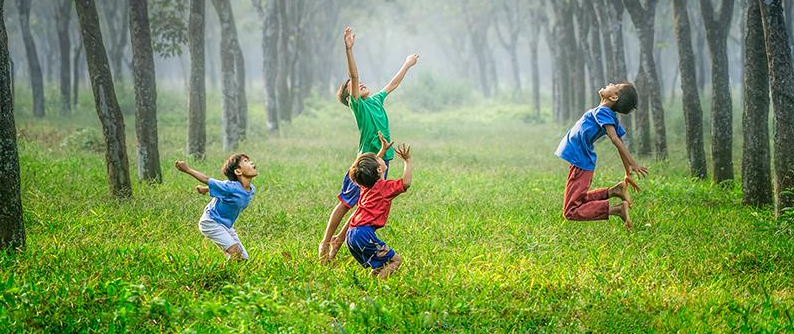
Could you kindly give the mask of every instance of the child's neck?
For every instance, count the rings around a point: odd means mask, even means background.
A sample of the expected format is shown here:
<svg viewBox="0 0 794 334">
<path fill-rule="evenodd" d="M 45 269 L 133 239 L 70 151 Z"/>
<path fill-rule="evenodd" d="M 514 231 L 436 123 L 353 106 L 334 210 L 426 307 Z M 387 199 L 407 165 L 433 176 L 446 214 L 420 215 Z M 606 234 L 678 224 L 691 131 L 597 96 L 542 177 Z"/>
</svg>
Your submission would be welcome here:
<svg viewBox="0 0 794 334">
<path fill-rule="evenodd" d="M 246 177 L 239 177 L 238 180 L 246 191 L 250 191 L 251 179 Z"/>
<path fill-rule="evenodd" d="M 600 102 L 599 106 L 603 106 L 607 107 L 611 109 L 614 104 L 614 102 L 608 99 L 602 98 Z"/>
</svg>

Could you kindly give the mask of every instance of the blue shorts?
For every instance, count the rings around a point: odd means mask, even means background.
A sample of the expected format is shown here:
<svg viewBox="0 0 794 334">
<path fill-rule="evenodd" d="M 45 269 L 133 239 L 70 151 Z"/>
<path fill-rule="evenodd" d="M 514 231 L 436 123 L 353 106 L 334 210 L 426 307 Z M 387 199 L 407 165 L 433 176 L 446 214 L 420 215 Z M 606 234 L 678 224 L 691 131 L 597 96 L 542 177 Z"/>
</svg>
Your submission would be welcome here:
<svg viewBox="0 0 794 334">
<path fill-rule="evenodd" d="M 360 187 L 351 180 L 349 176 L 349 170 L 345 174 L 343 180 L 342 186 L 340 192 L 337 197 L 341 202 L 349 208 L 353 208 L 357 203 L 359 199 L 360 193 Z M 388 177 L 389 165 L 390 160 L 384 160 L 388 170 L 384 174 L 384 178 Z"/>
<path fill-rule="evenodd" d="M 351 254 L 362 266 L 377 269 L 393 258 L 396 253 L 375 235 L 375 230 L 369 226 L 351 227 L 347 232 L 346 242 L 347 247 Z"/>
</svg>

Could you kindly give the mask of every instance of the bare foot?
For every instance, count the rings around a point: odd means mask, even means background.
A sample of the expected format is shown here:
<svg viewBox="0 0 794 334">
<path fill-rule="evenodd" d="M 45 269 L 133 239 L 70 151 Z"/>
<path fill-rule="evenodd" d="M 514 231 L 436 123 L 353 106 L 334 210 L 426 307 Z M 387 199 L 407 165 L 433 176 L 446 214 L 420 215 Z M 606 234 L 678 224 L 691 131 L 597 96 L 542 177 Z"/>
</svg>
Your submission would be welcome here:
<svg viewBox="0 0 794 334">
<path fill-rule="evenodd" d="M 629 204 L 627 201 L 623 201 L 619 206 L 620 206 L 618 214 L 624 222 L 624 227 L 627 231 L 631 230 L 632 226 L 631 220 L 629 215 L 629 211 L 630 209 Z"/>
<path fill-rule="evenodd" d="M 318 255 L 321 263 L 325 264 L 325 263 L 329 262 L 329 255 L 330 243 L 328 242 L 322 242 L 319 244 Z"/>
<path fill-rule="evenodd" d="M 341 248 L 344 242 L 344 237 L 336 236 L 335 236 L 331 238 L 330 245 L 330 250 L 328 254 L 328 259 L 329 261 L 333 260 L 335 256 Z"/>
<path fill-rule="evenodd" d="M 631 199 L 626 181 L 623 181 L 608 189 L 610 197 L 618 197 L 627 202 L 630 208 L 632 203 Z"/>
</svg>

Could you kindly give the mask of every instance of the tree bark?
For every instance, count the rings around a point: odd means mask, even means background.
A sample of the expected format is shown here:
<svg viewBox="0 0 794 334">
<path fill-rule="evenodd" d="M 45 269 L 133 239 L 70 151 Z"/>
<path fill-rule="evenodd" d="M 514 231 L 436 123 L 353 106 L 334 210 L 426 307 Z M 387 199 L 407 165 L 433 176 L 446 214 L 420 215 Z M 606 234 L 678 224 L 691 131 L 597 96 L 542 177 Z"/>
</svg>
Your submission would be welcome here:
<svg viewBox="0 0 794 334">
<path fill-rule="evenodd" d="M 229 0 L 213 0 L 212 2 L 219 19 L 221 27 L 221 44 L 220 48 L 221 58 L 222 90 L 223 92 L 222 115 L 223 147 L 224 151 L 231 151 L 236 150 L 240 138 L 239 117 L 239 93 L 238 95 L 239 83 L 236 71 L 236 55 L 237 45 L 234 31 L 234 21 Z"/>
<path fill-rule="evenodd" d="M 157 98 L 156 80 L 151 35 L 148 16 L 148 0 L 129 1 L 129 13 L 130 37 L 133 57 L 132 62 L 134 85 L 136 100 L 136 131 L 138 142 L 137 152 L 138 162 L 138 181 L 161 183 L 162 179 L 158 147 L 157 114 L 156 102 Z"/>
<path fill-rule="evenodd" d="M 648 0 L 644 7 L 639 0 L 624 0 L 623 2 L 636 28 L 640 44 L 641 62 L 645 75 L 648 96 L 651 101 L 651 108 L 653 120 L 655 152 L 657 160 L 663 160 L 667 159 L 667 152 L 666 131 L 661 92 L 654 56 L 654 26 L 655 10 L 658 0 Z"/>
<path fill-rule="evenodd" d="M 106 147 L 105 154 L 111 194 L 117 198 L 126 198 L 132 196 L 125 137 L 123 116 L 116 97 L 113 82 L 99 25 L 99 21 L 95 4 L 93 0 L 74 0 L 81 30 L 97 113 L 103 128 Z"/>
<path fill-rule="evenodd" d="M 71 73 L 70 69 L 71 59 L 70 55 L 71 51 L 71 44 L 69 32 L 69 24 L 71 17 L 71 0 L 61 0 L 58 4 L 58 11 L 56 17 L 56 23 L 59 41 L 60 55 L 60 83 L 61 105 L 60 110 L 62 115 L 68 115 L 71 111 Z"/>
<path fill-rule="evenodd" d="M 592 20 L 590 7 L 585 2 L 590 0 L 577 0 L 573 2 L 578 40 L 577 46 L 581 51 L 582 57 L 585 61 L 588 75 L 589 89 L 583 89 L 585 98 L 582 103 L 585 109 L 588 103 L 597 105 L 600 101 L 600 98 L 594 90 L 596 90 L 595 86 L 599 85 L 598 80 L 595 75 L 593 52 L 590 42 L 590 33 L 591 23 L 588 21 Z"/>
<path fill-rule="evenodd" d="M 82 67 L 83 61 L 81 61 L 83 57 L 83 45 L 82 38 L 78 36 L 78 43 L 75 48 L 72 63 L 72 67 L 73 71 L 72 78 L 73 100 L 72 104 L 76 106 L 79 101 L 79 87 L 80 79 L 82 72 Z"/>
<path fill-rule="evenodd" d="M 677 39 L 679 62 L 679 70 L 681 77 L 682 98 L 685 124 L 686 150 L 689 163 L 690 176 L 705 179 L 707 175 L 707 170 L 702 127 L 702 111 L 697 83 L 694 53 L 692 47 L 691 33 L 688 14 L 685 0 L 673 0 L 675 30 Z"/>
<path fill-rule="evenodd" d="M 236 46 L 235 53 L 235 71 L 237 80 L 238 106 L 238 118 L 239 136 L 240 140 L 245 140 L 247 135 L 248 115 L 248 106 L 246 92 L 246 83 L 245 64 L 243 52 L 238 41 L 237 36 L 236 28 L 234 28 L 234 43 Z"/>
<path fill-rule="evenodd" d="M 45 99 L 43 85 L 43 78 L 41 66 L 38 56 L 37 49 L 30 30 L 30 16 L 31 0 L 17 0 L 18 12 L 22 36 L 26 52 L 33 97 L 33 115 L 37 117 L 45 117 Z"/>
<path fill-rule="evenodd" d="M 719 183 L 734 178 L 732 155 L 733 124 L 731 96 L 729 82 L 727 48 L 727 34 L 730 27 L 731 18 L 733 11 L 733 0 L 721 0 L 720 12 L 715 14 L 710 0 L 700 0 L 701 11 L 705 28 L 707 42 L 711 56 L 712 100 L 712 156 L 714 164 L 713 174 L 715 182 Z"/>
<path fill-rule="evenodd" d="M 643 66 L 640 64 L 635 81 L 635 83 L 638 93 L 638 105 L 637 110 L 633 112 L 635 121 L 636 141 L 636 152 L 641 156 L 650 156 L 652 152 L 651 141 L 650 121 L 649 117 L 650 105 L 650 101 L 648 93 L 648 77 Z"/>
<path fill-rule="evenodd" d="M 596 90 L 605 85 L 607 80 L 604 71 L 604 63 L 602 45 L 602 36 L 603 32 L 601 29 L 597 19 L 592 17 L 592 13 L 597 11 L 593 9 L 591 1 L 586 1 L 584 7 L 590 14 L 590 18 L 588 18 L 590 25 L 590 43 L 592 63 L 593 67 L 591 70 L 595 79 L 596 85 L 592 89 Z"/>
<path fill-rule="evenodd" d="M 191 66 L 189 84 L 190 88 L 188 104 L 188 128 L 186 154 L 195 158 L 204 159 L 206 150 L 206 99 L 205 66 L 205 0 L 191 0 L 190 5 L 188 42 L 190 54 L 190 62 Z"/>
<path fill-rule="evenodd" d="M 292 116 L 292 99 L 289 88 L 290 68 L 291 60 L 294 55 L 290 52 L 289 45 L 289 40 L 291 33 L 287 8 L 287 2 L 284 0 L 272 0 L 277 2 L 277 12 L 280 18 L 279 21 L 280 26 L 279 43 L 280 55 L 278 59 L 279 62 L 277 78 L 277 94 L 279 111 L 278 113 L 282 121 L 290 124 Z"/>
<path fill-rule="evenodd" d="M 11 82 L 10 58 L 7 32 L 4 20 L 5 16 L 3 5 L 4 0 L 0 0 L 0 162 L 0 196 L 3 200 L 0 204 L 0 250 L 20 250 L 24 248 L 26 240 L 21 199 L 20 171 L 17 148 L 13 96 Z"/>
<path fill-rule="evenodd" d="M 609 38 L 605 38 L 611 43 L 611 50 L 612 54 L 607 53 L 609 58 L 608 63 L 612 63 L 612 68 L 609 72 L 613 74 L 608 80 L 614 82 L 624 82 L 628 81 L 623 36 L 623 19 L 625 11 L 625 7 L 621 1 L 605 0 L 607 4 L 603 6 L 609 27 Z M 621 138 L 625 145 L 633 152 L 637 152 L 637 146 L 634 142 L 635 135 L 632 130 L 634 127 L 634 121 L 635 117 L 631 114 L 620 114 L 618 118 L 628 132 Z"/>
<path fill-rule="evenodd" d="M 775 180 L 774 186 L 776 214 L 780 215 L 784 209 L 794 207 L 794 84 L 794 75 L 782 7 L 781 0 L 768 0 L 760 2 L 763 20 L 770 81 L 770 89 L 775 112 L 774 142 Z"/>
<path fill-rule="evenodd" d="M 513 87 L 513 91 L 512 95 L 513 99 L 517 99 L 522 90 L 522 86 L 520 76 L 520 70 L 517 51 L 518 43 L 522 26 L 521 19 L 522 12 L 520 8 L 522 3 L 518 1 L 512 1 L 510 6 L 505 2 L 498 4 L 499 9 L 494 9 L 495 12 L 500 12 L 503 16 L 497 16 L 496 13 L 492 14 L 493 17 L 498 17 L 494 26 L 498 38 L 505 50 L 509 55 L 512 72 Z M 500 22 L 504 22 L 507 31 L 503 34 L 500 28 Z"/>
<path fill-rule="evenodd" d="M 744 65 L 744 103 L 742 123 L 743 127 L 742 184 L 742 203 L 753 205 L 773 204 L 769 137 L 768 133 L 769 95 L 769 83 L 768 68 L 762 18 L 758 1 L 752 0 L 748 2 L 746 16 L 745 54 Z"/>
<path fill-rule="evenodd" d="M 109 34 L 108 38 L 110 46 L 108 54 L 112 68 L 112 74 L 116 79 L 117 82 L 124 82 L 122 63 L 127 43 L 127 34 L 129 23 L 129 17 L 128 8 L 123 1 L 111 1 L 103 6 L 105 17 Z"/>
<path fill-rule="evenodd" d="M 263 53 L 263 71 L 265 100 L 267 119 L 267 129 L 271 132 L 276 132 L 279 130 L 278 107 L 278 102 L 276 94 L 276 86 L 279 57 L 278 47 L 279 27 L 279 17 L 277 9 L 277 1 L 267 1 L 266 8 L 262 6 L 261 0 L 251 0 L 258 13 L 259 17 L 262 22 L 262 38 L 261 45 Z"/>
<path fill-rule="evenodd" d="M 532 106 L 534 110 L 536 119 L 540 119 L 540 97 L 538 55 L 537 51 L 538 47 L 539 32 L 537 28 L 531 28 L 535 30 L 530 32 L 529 46 L 530 56 L 530 60 L 532 100 Z M 532 25 L 532 27 L 536 27 L 536 25 Z"/>
</svg>

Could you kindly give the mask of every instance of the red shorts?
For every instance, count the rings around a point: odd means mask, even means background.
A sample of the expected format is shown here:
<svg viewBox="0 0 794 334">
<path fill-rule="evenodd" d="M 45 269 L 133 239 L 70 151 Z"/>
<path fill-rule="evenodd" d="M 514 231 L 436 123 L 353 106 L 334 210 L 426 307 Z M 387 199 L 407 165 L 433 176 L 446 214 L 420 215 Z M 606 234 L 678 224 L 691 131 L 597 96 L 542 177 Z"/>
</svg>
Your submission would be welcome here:
<svg viewBox="0 0 794 334">
<path fill-rule="evenodd" d="M 609 216 L 608 188 L 603 188 L 589 191 L 593 176 L 593 171 L 587 171 L 571 165 L 569 171 L 564 197 L 563 212 L 563 216 L 569 220 L 589 221 L 596 220 L 606 220 Z"/>
</svg>

